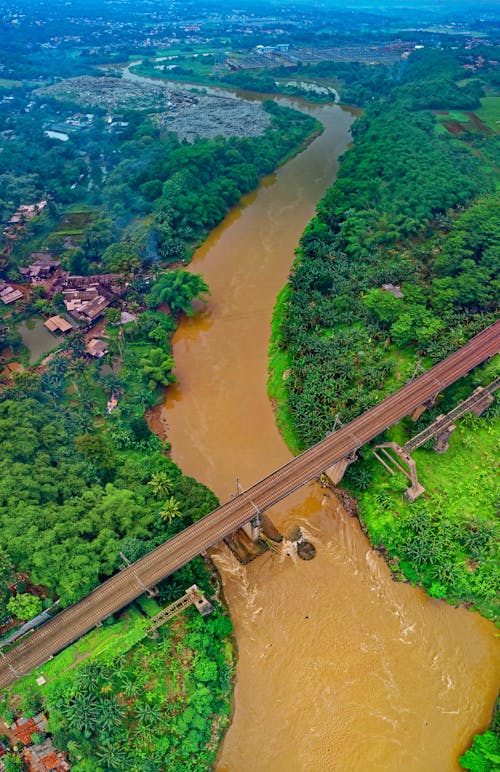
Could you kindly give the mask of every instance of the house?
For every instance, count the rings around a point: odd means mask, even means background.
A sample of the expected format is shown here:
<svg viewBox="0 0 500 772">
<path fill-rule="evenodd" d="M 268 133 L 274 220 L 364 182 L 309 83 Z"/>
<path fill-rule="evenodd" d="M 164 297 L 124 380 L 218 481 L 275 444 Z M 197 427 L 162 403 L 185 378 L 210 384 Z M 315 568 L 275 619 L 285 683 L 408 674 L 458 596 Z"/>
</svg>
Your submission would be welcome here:
<svg viewBox="0 0 500 772">
<path fill-rule="evenodd" d="M 3 303 L 7 305 L 12 303 L 19 299 L 23 298 L 23 293 L 19 290 L 12 287 L 8 285 L 4 285 L 0 290 L 0 299 Z"/>
<path fill-rule="evenodd" d="M 23 717 L 14 722 L 11 727 L 11 731 L 19 742 L 26 746 L 32 745 L 32 734 L 45 734 L 48 725 L 44 715 L 40 713 L 32 718 L 25 718 Z"/>
<path fill-rule="evenodd" d="M 72 769 L 64 753 L 55 749 L 50 738 L 46 738 L 41 743 L 25 748 L 22 754 L 24 761 L 29 772 L 65 772 Z"/>
<path fill-rule="evenodd" d="M 52 333 L 60 332 L 65 333 L 70 331 L 73 329 L 73 325 L 67 320 L 62 317 L 56 315 L 51 317 L 44 322 L 44 326 Z"/>
<path fill-rule="evenodd" d="M 94 286 L 90 286 L 85 289 L 77 290 L 72 289 L 63 291 L 65 305 L 69 313 L 81 320 L 90 323 L 97 320 L 107 306 L 111 303 L 113 296 L 107 297 L 101 293 L 98 284 Z"/>
<path fill-rule="evenodd" d="M 103 340 L 92 338 L 86 346 L 86 352 L 92 357 L 100 359 L 104 357 L 109 351 L 109 347 L 107 343 Z"/>
<path fill-rule="evenodd" d="M 63 292 L 65 305 L 69 313 L 84 322 L 91 323 L 97 320 L 116 297 L 122 295 L 126 290 L 126 286 L 123 285 L 121 276 L 117 274 L 98 274 L 91 276 L 68 276 L 65 281 L 65 288 Z"/>
<path fill-rule="evenodd" d="M 49 279 L 54 272 L 60 267 L 60 262 L 52 259 L 53 255 L 49 252 L 39 252 L 30 254 L 30 258 L 35 260 L 28 267 L 27 274 L 31 279 L 32 281 Z M 21 272 L 26 276 L 26 268 Z"/>
<path fill-rule="evenodd" d="M 382 290 L 387 292 L 391 294 L 397 298 L 403 298 L 404 296 L 400 286 L 391 283 L 383 284 L 381 288 Z"/>
</svg>

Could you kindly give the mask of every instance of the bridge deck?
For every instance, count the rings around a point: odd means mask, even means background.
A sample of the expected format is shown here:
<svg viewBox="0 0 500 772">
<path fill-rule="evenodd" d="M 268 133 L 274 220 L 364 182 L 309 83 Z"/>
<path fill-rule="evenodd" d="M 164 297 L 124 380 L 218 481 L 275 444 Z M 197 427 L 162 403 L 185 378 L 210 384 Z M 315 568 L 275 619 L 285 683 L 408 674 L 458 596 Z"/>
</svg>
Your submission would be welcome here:
<svg viewBox="0 0 500 772">
<path fill-rule="evenodd" d="M 412 382 L 406 385 L 357 418 L 263 479 L 234 499 L 229 501 L 102 584 L 79 602 L 67 608 L 2 657 L 0 661 L 0 687 L 7 685 L 17 677 L 44 663 L 51 656 L 78 638 L 108 616 L 119 610 L 143 593 L 144 585 L 151 587 L 209 547 L 214 545 L 255 516 L 255 505 L 262 512 L 270 508 L 294 491 L 318 476 L 322 471 L 375 437 L 484 361 L 498 352 L 500 347 L 500 320 L 476 336 L 467 344 Z"/>
</svg>

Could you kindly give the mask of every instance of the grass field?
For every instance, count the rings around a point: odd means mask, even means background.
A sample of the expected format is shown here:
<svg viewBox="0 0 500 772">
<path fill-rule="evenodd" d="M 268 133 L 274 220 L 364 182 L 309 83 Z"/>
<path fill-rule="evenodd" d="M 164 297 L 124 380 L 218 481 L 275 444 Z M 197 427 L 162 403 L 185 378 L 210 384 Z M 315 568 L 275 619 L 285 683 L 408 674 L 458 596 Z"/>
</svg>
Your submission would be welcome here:
<svg viewBox="0 0 500 772">
<path fill-rule="evenodd" d="M 18 88 L 24 86 L 30 87 L 43 86 L 44 84 L 43 82 L 35 81 L 23 81 L 0 78 L 0 89 L 7 89 Z"/>
<path fill-rule="evenodd" d="M 481 98 L 481 107 L 474 111 L 478 118 L 486 124 L 491 129 L 497 132 L 500 131 L 500 96 L 489 96 Z"/>
</svg>

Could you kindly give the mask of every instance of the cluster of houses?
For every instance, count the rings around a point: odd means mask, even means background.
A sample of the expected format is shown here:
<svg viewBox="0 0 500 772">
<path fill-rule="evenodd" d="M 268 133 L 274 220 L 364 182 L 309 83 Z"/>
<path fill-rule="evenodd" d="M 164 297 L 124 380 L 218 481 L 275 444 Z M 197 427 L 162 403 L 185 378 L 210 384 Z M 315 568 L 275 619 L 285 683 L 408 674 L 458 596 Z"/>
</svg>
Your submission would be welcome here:
<svg viewBox="0 0 500 772">
<path fill-rule="evenodd" d="M 24 764 L 24 768 L 30 772 L 66 772 L 72 768 L 65 753 L 57 749 L 53 746 L 51 738 L 47 734 L 48 725 L 44 715 L 40 713 L 31 718 L 21 718 L 15 721 L 10 728 L 10 734 L 11 742 L 17 747 L 22 746 L 19 755 Z M 3 744 L 0 748 L 0 771 L 5 769 L 1 759 L 9 752 Z"/>
<path fill-rule="evenodd" d="M 82 326 L 87 329 L 100 318 L 104 310 L 114 301 L 125 293 L 127 288 L 120 274 L 97 274 L 89 276 L 74 276 L 61 269 L 60 262 L 54 259 L 50 252 L 38 252 L 31 255 L 33 262 L 26 267 L 20 269 L 21 275 L 35 285 L 43 285 L 49 297 L 57 293 L 62 293 L 64 304 L 70 320 L 57 315 L 52 317 L 45 322 L 45 326 L 53 333 L 65 333 Z"/>
<path fill-rule="evenodd" d="M 53 334 L 66 334 L 76 330 L 88 330 L 99 320 L 106 308 L 127 291 L 127 286 L 120 274 L 99 274 L 88 276 L 74 276 L 62 270 L 60 262 L 49 252 L 35 252 L 30 255 L 32 262 L 27 266 L 19 269 L 25 281 L 29 281 L 33 286 L 44 286 L 48 298 L 61 292 L 66 310 L 65 317 L 59 314 L 49 317 L 43 325 Z M 11 286 L 0 280 L 0 301 L 5 304 L 9 304 L 24 297 L 23 292 L 17 288 Z M 99 338 L 93 338 L 86 344 L 86 353 L 93 358 L 103 358 L 109 351 L 107 343 Z M 135 318 L 124 310 L 122 324 Z"/>
<path fill-rule="evenodd" d="M 48 279 L 57 271 L 60 266 L 60 262 L 53 259 L 51 252 L 35 252 L 30 255 L 30 257 L 33 261 L 28 267 L 20 268 L 20 272 L 23 277 L 30 280 L 34 283 L 38 281 L 44 281 Z"/>
<path fill-rule="evenodd" d="M 114 300 L 125 292 L 126 288 L 121 281 L 120 275 L 114 274 L 98 274 L 91 276 L 66 276 L 62 278 L 62 290 L 65 305 L 67 310 L 75 319 L 88 325 L 92 324 L 101 316 L 103 312 Z"/>
<path fill-rule="evenodd" d="M 47 200 L 42 200 L 37 203 L 33 204 L 19 206 L 15 213 L 10 218 L 4 231 L 4 236 L 8 239 L 16 239 L 27 221 L 41 214 L 45 209 L 47 205 Z"/>
</svg>

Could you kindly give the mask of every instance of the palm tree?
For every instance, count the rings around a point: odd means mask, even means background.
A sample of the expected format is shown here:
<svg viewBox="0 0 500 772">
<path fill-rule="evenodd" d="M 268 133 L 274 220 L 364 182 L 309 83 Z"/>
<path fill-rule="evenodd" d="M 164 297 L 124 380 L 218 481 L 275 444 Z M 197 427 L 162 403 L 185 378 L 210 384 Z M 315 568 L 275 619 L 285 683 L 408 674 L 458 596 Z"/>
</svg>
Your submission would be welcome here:
<svg viewBox="0 0 500 772">
<path fill-rule="evenodd" d="M 136 714 L 141 724 L 150 725 L 158 723 L 161 718 L 161 711 L 159 707 L 148 702 L 142 702 L 137 705 L 136 710 Z"/>
<path fill-rule="evenodd" d="M 168 522 L 169 526 L 175 518 L 183 516 L 180 509 L 179 502 L 171 495 L 163 504 L 163 506 L 159 514 L 161 519 Z"/>
<path fill-rule="evenodd" d="M 148 483 L 151 487 L 154 496 L 158 499 L 171 495 L 172 491 L 172 481 L 167 472 L 165 471 L 161 471 L 154 473 L 151 479 Z"/>
<path fill-rule="evenodd" d="M 100 743 L 98 747 L 95 751 L 95 755 L 102 760 L 107 768 L 114 770 L 121 770 L 126 769 L 128 764 L 130 761 L 127 751 L 111 739 L 105 738 Z"/>
<path fill-rule="evenodd" d="M 131 698 L 136 696 L 138 691 L 138 686 L 136 681 L 127 676 L 122 679 L 121 685 L 121 689 L 127 698 Z"/>
</svg>

